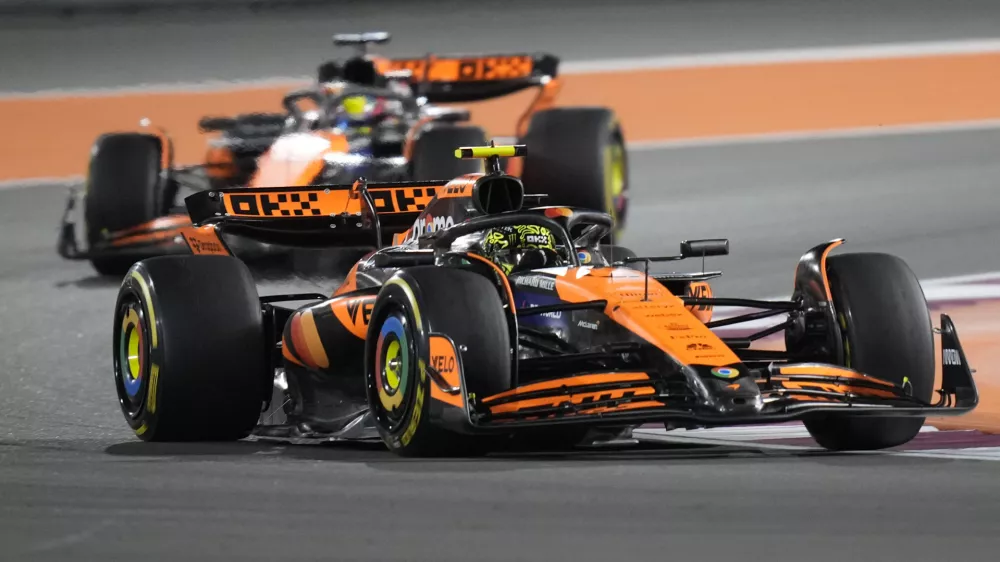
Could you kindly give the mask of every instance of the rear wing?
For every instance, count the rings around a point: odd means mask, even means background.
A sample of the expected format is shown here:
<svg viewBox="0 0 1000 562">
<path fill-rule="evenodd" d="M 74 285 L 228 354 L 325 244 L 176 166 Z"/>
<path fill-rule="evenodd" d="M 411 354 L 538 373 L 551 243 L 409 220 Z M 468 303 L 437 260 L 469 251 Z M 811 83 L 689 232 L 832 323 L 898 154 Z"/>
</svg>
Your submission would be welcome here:
<svg viewBox="0 0 1000 562">
<path fill-rule="evenodd" d="M 325 185 L 302 187 L 236 188 L 199 192 L 186 197 L 185 204 L 194 225 L 214 225 L 222 232 L 242 236 L 266 243 L 305 247 L 314 247 L 388 244 L 394 234 L 408 230 L 421 212 L 446 182 L 440 181 L 375 183 L 365 184 L 360 181 L 352 185 Z"/>
<path fill-rule="evenodd" d="M 505 54 L 429 55 L 422 58 L 394 58 L 381 61 L 381 72 L 408 71 L 411 82 L 429 103 L 474 102 L 507 95 L 535 86 L 543 86 L 557 76 L 559 60 L 556 56 L 544 53 L 530 54 Z"/>
</svg>

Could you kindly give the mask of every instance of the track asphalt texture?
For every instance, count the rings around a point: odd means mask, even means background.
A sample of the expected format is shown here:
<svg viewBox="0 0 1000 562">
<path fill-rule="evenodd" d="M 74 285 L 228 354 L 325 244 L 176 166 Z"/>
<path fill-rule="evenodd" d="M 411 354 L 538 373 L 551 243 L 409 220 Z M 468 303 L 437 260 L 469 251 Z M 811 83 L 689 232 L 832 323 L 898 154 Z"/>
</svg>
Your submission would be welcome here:
<svg viewBox="0 0 1000 562">
<path fill-rule="evenodd" d="M 392 43 L 376 50 L 389 55 L 459 52 L 549 51 L 568 61 L 644 56 L 945 40 L 995 37 L 1000 25 L 1000 5 L 991 0 L 850 0 L 835 2 L 814 0 L 618 0 L 611 2 L 595 0 L 510 0 L 500 3 L 473 3 L 457 0 L 347 0 L 322 6 L 252 10 L 240 8 L 158 10 L 131 15 L 83 14 L 73 18 L 3 15 L 0 21 L 0 92 L 26 92 L 55 88 L 105 88 L 143 84 L 313 76 L 318 63 L 338 54 L 329 37 L 334 33 L 382 30 L 393 32 Z"/>
<path fill-rule="evenodd" d="M 12 560 L 194 559 L 233 560 L 603 560 L 624 555 L 643 560 L 668 556 L 715 560 L 748 556 L 780 560 L 942 560 L 960 553 L 964 560 L 995 560 L 1000 499 L 996 463 L 880 455 L 839 455 L 767 449 L 651 443 L 621 451 L 443 461 L 401 460 L 374 446 L 280 446 L 258 443 L 174 445 L 141 444 L 127 429 L 117 405 L 110 373 L 110 323 L 117 282 L 97 279 L 87 263 L 65 263 L 53 253 L 66 188 L 47 186 L 0 191 L 0 339 L 6 346 L 0 358 L 0 554 Z M 995 157 L 1000 131 L 632 152 L 635 206 L 624 242 L 643 252 L 673 252 L 684 237 L 730 236 L 733 254 L 708 263 L 726 271 L 716 293 L 767 296 L 787 294 L 795 261 L 809 246 L 835 236 L 848 236 L 846 251 L 889 251 L 902 255 L 923 278 L 999 269 L 1000 162 Z"/>
</svg>

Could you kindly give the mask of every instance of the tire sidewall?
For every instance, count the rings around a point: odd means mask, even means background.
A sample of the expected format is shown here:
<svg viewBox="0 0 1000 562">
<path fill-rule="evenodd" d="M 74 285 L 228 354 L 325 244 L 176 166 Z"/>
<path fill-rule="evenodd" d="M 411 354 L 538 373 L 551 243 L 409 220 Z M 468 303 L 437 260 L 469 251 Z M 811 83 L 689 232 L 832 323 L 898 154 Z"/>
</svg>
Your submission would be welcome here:
<svg viewBox="0 0 1000 562">
<path fill-rule="evenodd" d="M 419 289 L 402 271 L 388 281 L 380 292 L 373 310 L 366 343 L 365 362 L 366 389 L 375 424 L 382 439 L 392 451 L 405 450 L 420 439 L 416 436 L 425 428 L 430 400 L 430 381 L 426 371 L 426 358 L 429 352 L 429 344 L 426 320 L 420 313 Z M 398 390 L 404 392 L 402 406 L 403 412 L 397 425 L 391 428 L 384 422 L 384 411 L 379 398 L 375 373 L 377 340 L 384 324 L 392 312 L 401 311 L 406 320 L 405 328 L 410 338 L 408 347 L 413 359 L 410 363 L 406 379 L 407 386 Z"/>
<path fill-rule="evenodd" d="M 141 440 L 150 440 L 155 433 L 162 407 L 162 398 L 159 386 L 159 373 L 164 367 L 164 334 L 156 314 L 155 298 L 149 290 L 148 283 L 138 265 L 129 269 L 122 283 L 115 308 L 112 346 L 115 388 L 123 414 L 129 426 Z M 125 391 L 122 381 L 125 366 L 121 364 L 122 350 L 122 333 L 125 320 L 123 312 L 130 302 L 136 302 L 141 310 L 139 327 L 142 331 L 142 337 L 147 359 L 142 367 L 141 376 L 141 384 L 138 394 L 143 400 L 136 411 L 130 411 L 128 404 L 130 398 Z M 156 346 L 153 337 L 153 329 L 156 329 Z"/>
</svg>

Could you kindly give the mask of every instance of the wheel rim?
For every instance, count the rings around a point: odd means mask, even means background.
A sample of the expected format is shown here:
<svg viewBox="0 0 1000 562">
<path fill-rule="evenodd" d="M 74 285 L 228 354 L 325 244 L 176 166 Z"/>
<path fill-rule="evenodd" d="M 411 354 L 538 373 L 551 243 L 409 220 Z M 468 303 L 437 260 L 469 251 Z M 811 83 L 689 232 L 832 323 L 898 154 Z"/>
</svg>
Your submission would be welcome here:
<svg viewBox="0 0 1000 562">
<path fill-rule="evenodd" d="M 615 233 L 619 234 L 623 228 L 623 222 L 627 209 L 627 198 L 625 192 L 627 188 L 625 157 L 624 148 L 616 137 L 606 150 L 606 207 L 615 221 Z"/>
<path fill-rule="evenodd" d="M 394 310 L 388 314 L 382 324 L 375 348 L 375 361 L 374 370 L 376 390 L 380 408 L 384 416 L 387 428 L 391 431 L 403 420 L 406 408 L 404 401 L 411 383 L 411 370 L 414 359 L 413 339 L 410 334 L 408 320 L 401 310 Z"/>
<path fill-rule="evenodd" d="M 131 296 L 121 304 L 120 311 L 121 322 L 117 327 L 117 347 L 115 355 L 115 377 L 121 404 L 128 416 L 137 418 L 143 407 L 149 370 L 150 352 L 144 312 L 137 298 Z"/>
</svg>

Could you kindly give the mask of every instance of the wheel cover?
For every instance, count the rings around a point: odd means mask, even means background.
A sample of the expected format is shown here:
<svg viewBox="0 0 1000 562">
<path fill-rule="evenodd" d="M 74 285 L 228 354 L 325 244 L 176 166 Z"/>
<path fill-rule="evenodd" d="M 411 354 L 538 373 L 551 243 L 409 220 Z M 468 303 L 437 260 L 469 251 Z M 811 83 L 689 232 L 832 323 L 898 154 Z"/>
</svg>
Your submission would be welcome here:
<svg viewBox="0 0 1000 562">
<path fill-rule="evenodd" d="M 114 366 L 116 383 L 118 387 L 120 403 L 128 416 L 135 418 L 141 413 L 145 399 L 145 389 L 148 382 L 149 366 L 149 339 L 146 329 L 143 309 L 137 298 L 132 297 L 123 302 L 120 309 L 121 324 L 119 324 Z"/>
<path fill-rule="evenodd" d="M 605 183 L 606 187 L 606 207 L 615 221 L 615 233 L 620 233 L 623 228 L 621 222 L 625 217 L 627 209 L 627 198 L 625 194 L 627 187 L 624 147 L 617 139 L 608 146 L 605 153 L 606 173 Z"/>
<path fill-rule="evenodd" d="M 387 316 L 381 327 L 375 350 L 375 384 L 380 405 L 386 414 L 391 425 L 402 419 L 405 408 L 403 402 L 410 384 L 410 376 L 412 361 L 413 343 L 408 331 L 407 318 L 399 311 L 394 311 Z"/>
</svg>

